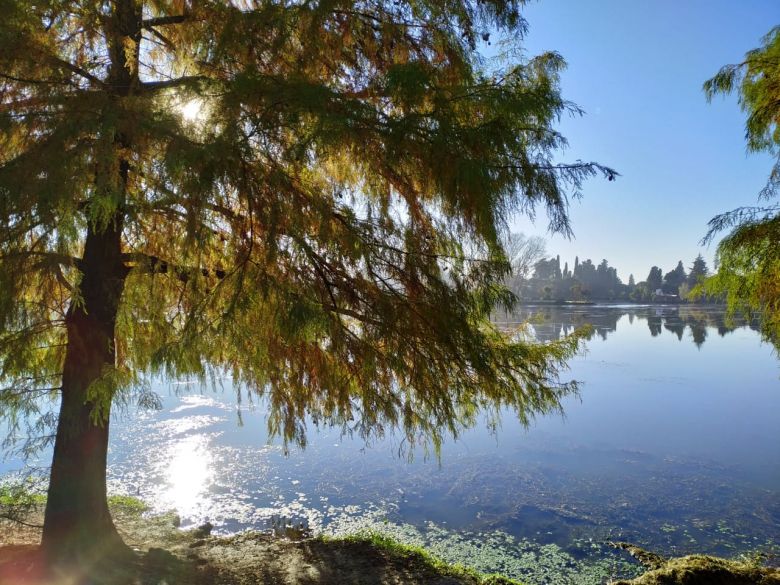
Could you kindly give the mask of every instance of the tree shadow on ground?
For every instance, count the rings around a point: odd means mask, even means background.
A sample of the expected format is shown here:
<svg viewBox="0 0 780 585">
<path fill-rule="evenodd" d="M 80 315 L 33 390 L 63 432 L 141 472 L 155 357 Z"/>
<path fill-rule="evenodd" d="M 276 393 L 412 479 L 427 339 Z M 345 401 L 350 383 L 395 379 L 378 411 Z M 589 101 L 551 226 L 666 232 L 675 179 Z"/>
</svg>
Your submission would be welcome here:
<svg viewBox="0 0 780 585">
<path fill-rule="evenodd" d="M 66 567 L 44 571 L 38 547 L 33 545 L 9 546 L 0 548 L 0 585 L 161 585 L 240 585 L 251 584 L 278 585 L 350 585 L 354 584 L 475 585 L 480 581 L 467 575 L 444 575 L 420 555 L 391 553 L 366 542 L 330 542 L 314 539 L 299 542 L 273 541 L 262 535 L 246 535 L 226 545 L 221 544 L 219 539 L 209 539 L 208 545 L 202 540 L 173 553 L 160 548 L 152 548 L 145 552 L 138 552 L 119 561 L 106 559 L 85 571 Z"/>
<path fill-rule="evenodd" d="M 170 585 L 186 584 L 203 585 L 214 583 L 212 579 L 215 572 L 198 559 L 183 559 L 163 549 L 153 548 L 144 553 L 135 553 L 120 560 L 105 559 L 91 567 L 87 568 L 64 564 L 51 568 L 44 563 L 38 546 L 31 545 L 9 546 L 0 548 L 0 585 L 159 585 L 163 583 Z"/>
</svg>

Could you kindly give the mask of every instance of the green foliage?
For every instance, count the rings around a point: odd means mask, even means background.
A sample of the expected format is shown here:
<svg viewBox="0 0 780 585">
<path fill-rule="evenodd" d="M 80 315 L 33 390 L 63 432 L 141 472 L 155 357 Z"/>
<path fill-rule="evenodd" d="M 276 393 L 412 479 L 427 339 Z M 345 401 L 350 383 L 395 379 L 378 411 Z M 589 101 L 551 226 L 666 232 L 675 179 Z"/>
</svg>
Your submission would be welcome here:
<svg viewBox="0 0 780 585">
<path fill-rule="evenodd" d="M 0 484 L 0 517 L 25 524 L 29 524 L 31 515 L 42 510 L 46 502 L 46 495 L 42 491 L 42 485 L 40 481 L 32 477 L 28 477 L 20 480 L 6 479 Z M 113 495 L 108 497 L 108 504 L 113 509 L 125 513 L 137 515 L 149 509 L 148 505 L 137 498 L 124 495 Z"/>
<path fill-rule="evenodd" d="M 6 478 L 0 483 L 0 518 L 27 525 L 31 523 L 30 518 L 33 513 L 40 510 L 45 503 L 46 497 L 40 492 L 41 484 L 30 477 L 20 479 Z"/>
<path fill-rule="evenodd" d="M 685 283 L 687 279 L 687 276 L 682 261 L 678 261 L 677 267 L 664 275 L 663 284 L 663 289 L 666 294 L 678 294 L 679 287 Z"/>
<path fill-rule="evenodd" d="M 776 26 L 765 35 L 762 47 L 749 51 L 742 63 L 724 66 L 715 76 L 704 83 L 704 91 L 709 101 L 717 94 L 727 94 L 737 91 L 740 107 L 747 115 L 745 133 L 748 149 L 753 152 L 767 151 L 780 156 L 777 148 L 780 143 L 780 72 L 780 26 Z M 780 157 L 772 170 L 762 196 L 769 199 L 780 185 Z"/>
<path fill-rule="evenodd" d="M 120 0 L 115 3 L 0 0 L 0 331 L 0 404 L 13 430 L 37 414 L 44 425 L 53 422 L 40 405 L 57 397 L 74 308 L 86 306 L 81 287 L 89 268 L 83 256 L 87 234 L 121 228 L 123 283 L 114 333 L 116 361 L 93 380 L 88 396 L 96 422 L 107 417 L 112 402 L 156 404 L 143 380 L 150 375 L 213 377 L 231 375 L 240 391 L 263 395 L 270 404 L 269 428 L 289 442 L 305 444 L 305 416 L 366 437 L 400 426 L 410 446 L 421 443 L 437 448 L 443 436 L 473 423 L 480 409 L 494 415 L 511 406 L 525 423 L 533 414 L 559 408 L 561 397 L 577 388 L 559 380 L 559 371 L 577 349 L 577 337 L 539 346 L 521 334 L 505 335 L 490 324 L 490 312 L 515 300 L 502 284 L 510 267 L 500 236 L 511 213 L 546 209 L 553 229 L 569 234 L 567 203 L 586 177 L 599 173 L 613 179 L 615 171 L 592 163 L 558 164 L 552 161 L 566 140 L 553 128 L 560 115 L 580 113 L 557 89 L 563 59 L 553 52 L 502 67 L 486 62 L 477 51 L 477 38 L 491 30 L 518 39 L 525 26 L 518 1 L 327 2 L 286 4 Z M 182 114 L 182 105 L 196 98 L 203 107 L 190 120 Z"/>
<path fill-rule="evenodd" d="M 146 503 L 139 499 L 131 496 L 123 495 L 113 495 L 108 497 L 108 503 L 111 508 L 115 508 L 127 513 L 138 514 L 146 511 L 150 508 Z"/>
<path fill-rule="evenodd" d="M 719 243 L 716 257 L 718 272 L 691 292 L 695 295 L 725 296 L 730 313 L 761 318 L 764 335 L 776 345 L 780 345 L 780 206 L 776 204 L 758 207 L 743 207 L 715 217 L 709 223 L 710 229 L 703 241 L 712 241 L 717 233 L 730 228 L 730 233 Z M 776 197 L 780 182 L 780 87 L 780 27 L 775 27 L 764 37 L 762 46 L 747 53 L 744 62 L 726 66 L 703 86 L 709 100 L 718 93 L 727 94 L 736 90 L 741 108 L 747 113 L 746 138 L 749 151 L 766 151 L 777 157 L 767 183 L 759 197 L 766 199 Z"/>
<path fill-rule="evenodd" d="M 720 242 L 718 249 L 719 271 L 695 288 L 691 293 L 698 295 L 725 295 L 726 304 L 731 315 L 738 315 L 747 319 L 760 318 L 762 331 L 768 339 L 776 345 L 780 345 L 780 215 L 769 220 L 755 223 L 746 223 L 736 228 Z"/>
<path fill-rule="evenodd" d="M 45 496 L 37 492 L 30 490 L 26 484 L 4 484 L 0 486 L 0 506 L 27 507 L 39 505 L 45 503 Z"/>
</svg>

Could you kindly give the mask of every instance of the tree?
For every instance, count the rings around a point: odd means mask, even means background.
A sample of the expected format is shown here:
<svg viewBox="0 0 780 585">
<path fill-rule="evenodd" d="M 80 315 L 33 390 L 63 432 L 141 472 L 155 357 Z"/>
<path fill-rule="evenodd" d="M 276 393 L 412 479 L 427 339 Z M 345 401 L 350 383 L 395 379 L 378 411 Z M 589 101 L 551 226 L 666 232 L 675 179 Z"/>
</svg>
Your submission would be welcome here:
<svg viewBox="0 0 780 585">
<path fill-rule="evenodd" d="M 535 279 L 544 280 L 560 280 L 562 276 L 560 268 L 560 263 L 559 258 L 540 259 L 534 265 L 534 273 L 533 275 Z"/>
<path fill-rule="evenodd" d="M 719 242 L 716 254 L 717 273 L 706 281 L 695 293 L 701 295 L 725 296 L 730 313 L 740 312 L 749 317 L 760 316 L 764 334 L 780 347 L 780 204 L 773 204 L 741 208 L 714 217 L 709 223 L 709 230 L 703 241 L 707 243 L 713 241 L 716 235 L 727 228 L 731 231 Z M 775 27 L 764 37 L 762 46 L 747 53 L 743 62 L 723 67 L 714 77 L 705 82 L 704 90 L 708 100 L 719 94 L 727 94 L 737 91 L 740 107 L 747 114 L 746 135 L 748 150 L 752 152 L 768 152 L 776 158 L 767 182 L 758 199 L 768 201 L 777 197 L 780 186 L 780 27 Z"/>
<path fill-rule="evenodd" d="M 526 237 L 525 235 L 517 233 L 510 233 L 504 243 L 507 258 L 511 267 L 511 273 L 509 285 L 512 290 L 519 290 L 519 283 L 527 279 L 532 269 L 537 262 L 545 256 L 546 250 L 546 244 L 544 239 L 538 236 Z"/>
<path fill-rule="evenodd" d="M 706 262 L 700 253 L 694 260 L 687 277 L 687 283 L 690 288 L 694 287 L 705 279 L 708 274 L 708 270 Z"/>
<path fill-rule="evenodd" d="M 558 75 L 565 62 L 553 52 L 503 68 L 481 62 L 476 43 L 491 30 L 519 39 L 525 26 L 516 1 L 276 3 L 166 0 L 94 2 L 0 0 L 0 347 L 1 413 L 14 432 L 50 397 L 60 401 L 41 545 L 50 558 L 81 559 L 121 544 L 107 508 L 105 470 L 112 404 L 154 401 L 143 382 L 149 374 L 208 377 L 216 371 L 231 374 L 239 392 L 255 392 L 269 401 L 269 428 L 289 442 L 305 443 L 304 414 L 367 437 L 398 425 L 411 443 L 439 445 L 443 434 L 473 423 L 479 406 L 495 414 L 509 405 L 524 422 L 536 411 L 553 410 L 573 385 L 558 381 L 558 370 L 577 345 L 575 338 L 543 346 L 499 333 L 488 321 L 494 307 L 512 304 L 512 295 L 500 285 L 510 268 L 499 235 L 510 212 L 547 208 L 552 229 L 568 234 L 567 189 L 577 191 L 583 179 L 598 173 L 614 179 L 615 171 L 592 163 L 559 164 L 552 161 L 565 140 L 552 126 L 561 114 L 580 111 L 558 94 Z"/>
<path fill-rule="evenodd" d="M 678 261 L 677 266 L 671 271 L 664 275 L 663 286 L 664 292 L 668 294 L 678 294 L 680 286 L 686 282 L 687 276 L 682 261 Z"/>
<path fill-rule="evenodd" d="M 653 293 L 662 287 L 663 281 L 663 274 L 660 268 L 656 266 L 652 266 L 650 271 L 646 280 L 647 286 L 652 294 Z"/>
<path fill-rule="evenodd" d="M 640 282 L 636 284 L 634 289 L 630 292 L 629 297 L 632 301 L 637 302 L 646 302 L 651 300 L 652 296 L 656 289 L 651 290 L 647 282 Z"/>
</svg>

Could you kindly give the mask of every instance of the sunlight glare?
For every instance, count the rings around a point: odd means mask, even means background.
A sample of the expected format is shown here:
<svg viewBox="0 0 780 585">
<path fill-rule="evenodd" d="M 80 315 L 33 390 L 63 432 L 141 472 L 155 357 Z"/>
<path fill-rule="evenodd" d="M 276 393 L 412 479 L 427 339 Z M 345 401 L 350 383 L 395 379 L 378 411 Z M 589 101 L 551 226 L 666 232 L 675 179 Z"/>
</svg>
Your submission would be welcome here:
<svg viewBox="0 0 780 585">
<path fill-rule="evenodd" d="M 213 477 L 212 458 L 207 439 L 202 436 L 191 436 L 184 439 L 172 447 L 168 459 L 168 467 L 166 473 L 166 489 L 162 496 L 165 501 L 183 515 L 191 515 L 198 509 Z"/>
<path fill-rule="evenodd" d="M 181 114 L 184 119 L 189 122 L 196 121 L 201 116 L 203 107 L 203 100 L 196 98 L 183 103 L 180 108 Z"/>
</svg>

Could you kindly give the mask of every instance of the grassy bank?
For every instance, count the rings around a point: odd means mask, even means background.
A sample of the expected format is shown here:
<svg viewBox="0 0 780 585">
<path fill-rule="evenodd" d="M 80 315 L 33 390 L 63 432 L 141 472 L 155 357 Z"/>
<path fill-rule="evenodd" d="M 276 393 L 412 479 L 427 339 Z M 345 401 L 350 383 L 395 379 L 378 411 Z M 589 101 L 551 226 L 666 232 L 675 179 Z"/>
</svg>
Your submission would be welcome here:
<svg viewBox="0 0 780 585">
<path fill-rule="evenodd" d="M 121 563 L 113 562 L 92 569 L 90 582 L 96 585 L 116 585 L 123 583 L 182 585 L 245 585 L 260 583 L 278 585 L 523 585 L 518 581 L 499 575 L 485 575 L 465 566 L 445 562 L 421 547 L 408 545 L 379 532 L 367 531 L 347 536 L 292 539 L 251 532 L 224 537 L 210 536 L 207 530 L 181 531 L 177 529 L 178 517 L 174 514 L 148 516 L 143 513 L 147 507 L 135 498 L 116 496 L 109 502 L 118 528 L 133 554 Z M 636 580 L 616 582 L 622 585 L 745 585 L 755 583 L 762 585 L 780 585 L 780 571 L 761 567 L 756 563 L 732 561 L 699 555 L 669 560 L 653 555 L 646 557 L 638 556 L 650 569 Z M 39 510 L 31 510 L 25 526 L 0 519 L 0 582 L 17 585 L 39 583 L 41 579 L 37 554 Z M 65 585 L 67 577 L 46 581 L 47 585 Z"/>
</svg>

